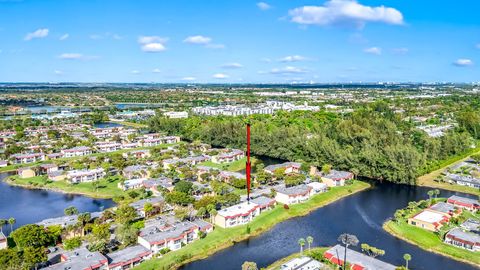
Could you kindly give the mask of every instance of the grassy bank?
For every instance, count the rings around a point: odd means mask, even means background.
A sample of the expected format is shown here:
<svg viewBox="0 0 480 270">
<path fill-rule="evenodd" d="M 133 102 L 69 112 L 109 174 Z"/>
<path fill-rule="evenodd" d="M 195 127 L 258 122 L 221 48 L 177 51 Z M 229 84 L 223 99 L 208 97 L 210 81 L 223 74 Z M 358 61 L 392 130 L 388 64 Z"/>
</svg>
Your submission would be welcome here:
<svg viewBox="0 0 480 270">
<path fill-rule="evenodd" d="M 8 184 L 16 186 L 20 186 L 25 188 L 36 189 L 43 189 L 55 191 L 64 193 L 77 194 L 83 195 L 95 198 L 113 198 L 114 196 L 124 194 L 122 190 L 117 187 L 118 181 L 112 181 L 107 179 L 103 179 L 98 181 L 98 186 L 96 189 L 92 183 L 85 183 L 71 184 L 64 180 L 60 181 L 50 181 L 44 176 L 37 176 L 30 178 L 20 178 L 17 176 L 12 176 L 5 180 Z"/>
<path fill-rule="evenodd" d="M 137 123 L 125 121 L 120 121 L 110 120 L 110 122 L 121 124 L 121 125 L 129 127 L 141 129 L 143 128 L 147 128 L 148 126 L 144 124 Z"/>
<path fill-rule="evenodd" d="M 439 237 L 434 233 L 408 224 L 404 221 L 395 222 L 393 221 L 388 221 L 382 226 L 386 231 L 398 238 L 415 245 L 425 250 L 443 255 L 451 258 L 460 261 L 475 265 L 480 267 L 480 257 L 478 252 L 473 252 L 443 243 Z"/>
<path fill-rule="evenodd" d="M 300 253 L 296 253 L 292 254 L 287 257 L 281 259 L 266 267 L 265 270 L 275 270 L 279 269 L 281 265 L 295 258 L 298 258 L 304 256 L 316 257 L 311 255 L 322 254 L 330 248 L 328 247 L 315 247 L 310 250 L 306 249 L 303 254 L 299 252 Z M 329 268 L 332 269 L 334 268 Z"/>
<path fill-rule="evenodd" d="M 244 170 L 246 167 L 246 158 L 242 158 L 242 159 L 232 162 L 220 164 L 219 163 L 215 163 L 211 161 L 202 162 L 200 165 L 207 166 L 220 169 L 220 170 L 233 171 L 235 172 L 238 171 Z M 253 165 L 257 162 L 257 158 L 251 158 L 252 165 Z"/>
<path fill-rule="evenodd" d="M 457 163 L 467 160 L 471 155 L 475 154 L 480 153 L 480 148 L 476 148 L 463 155 L 454 157 L 445 161 L 441 164 L 440 168 L 418 178 L 417 183 L 418 185 L 449 190 L 477 195 L 480 195 L 480 190 L 475 188 L 453 184 L 442 182 L 438 182 L 434 181 L 446 168 Z"/>
<path fill-rule="evenodd" d="M 315 209 L 326 205 L 341 198 L 371 187 L 368 183 L 356 181 L 352 185 L 333 188 L 327 192 L 315 195 L 308 201 L 304 203 L 290 206 L 290 209 L 286 210 L 282 206 L 278 206 L 273 210 L 263 213 L 257 217 L 249 224 L 227 229 L 217 228 L 204 239 L 196 241 L 177 251 L 169 253 L 160 258 L 150 260 L 143 263 L 134 269 L 175 269 L 182 265 L 192 261 L 204 258 L 220 250 L 232 245 L 233 243 L 241 241 L 253 236 L 258 235 L 270 229 L 277 224 L 291 218 L 306 215 Z M 250 233 L 247 233 L 247 225 L 250 229 Z"/>
</svg>

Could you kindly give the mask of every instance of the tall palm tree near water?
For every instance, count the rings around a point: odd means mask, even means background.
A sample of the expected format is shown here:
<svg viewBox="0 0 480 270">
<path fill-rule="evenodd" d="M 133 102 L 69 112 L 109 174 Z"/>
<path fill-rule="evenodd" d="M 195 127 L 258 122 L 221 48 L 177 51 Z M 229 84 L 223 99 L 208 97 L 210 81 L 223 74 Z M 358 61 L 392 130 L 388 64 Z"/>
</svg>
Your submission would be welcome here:
<svg viewBox="0 0 480 270">
<path fill-rule="evenodd" d="M 306 241 L 305 240 L 304 238 L 300 238 L 298 241 L 298 243 L 300 246 L 301 253 L 303 254 L 303 246 L 304 246 Z"/>
<path fill-rule="evenodd" d="M 306 240 L 308 244 L 308 248 L 310 252 L 311 246 L 311 245 L 313 242 L 313 237 L 311 236 L 307 236 Z"/>
<path fill-rule="evenodd" d="M 8 219 L 8 223 L 10 224 L 10 233 L 13 232 L 13 226 L 16 222 L 16 219 L 12 217 Z"/>
<path fill-rule="evenodd" d="M 406 269 L 408 270 L 408 263 L 411 259 L 411 255 L 407 253 L 403 255 L 403 257 L 406 263 Z"/>
<path fill-rule="evenodd" d="M 342 243 L 343 244 L 345 248 L 344 253 L 344 261 L 342 269 L 345 270 L 346 270 L 347 254 L 347 250 L 348 246 L 357 246 L 359 242 L 358 238 L 354 235 L 349 235 L 351 234 L 343 233 L 345 234 L 341 234 L 338 238 L 338 241 Z"/>
</svg>

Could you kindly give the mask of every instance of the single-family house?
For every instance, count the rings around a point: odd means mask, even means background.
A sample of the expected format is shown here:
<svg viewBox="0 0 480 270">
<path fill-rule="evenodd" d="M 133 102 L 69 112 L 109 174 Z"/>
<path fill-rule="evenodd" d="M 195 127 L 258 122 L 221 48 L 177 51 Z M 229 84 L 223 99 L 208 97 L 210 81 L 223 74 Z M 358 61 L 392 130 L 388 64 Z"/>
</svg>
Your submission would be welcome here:
<svg viewBox="0 0 480 270">
<path fill-rule="evenodd" d="M 125 178 L 130 179 L 141 178 L 145 178 L 149 177 L 150 174 L 149 169 L 147 166 L 143 165 L 131 165 L 133 166 L 128 166 L 123 169 L 122 174 Z"/>
<path fill-rule="evenodd" d="M 203 221 L 194 222 L 186 221 L 182 222 L 171 218 L 167 220 L 160 218 L 158 219 L 150 220 L 146 223 L 144 228 L 140 232 L 138 238 L 138 243 L 154 253 L 155 254 L 164 249 L 177 250 L 183 246 L 192 242 L 199 238 L 199 232 L 204 230 L 205 234 L 213 229 L 212 225 Z"/>
<path fill-rule="evenodd" d="M 340 186 L 344 186 L 346 181 L 349 180 L 353 179 L 354 177 L 353 173 L 344 171 L 331 170 L 329 173 L 321 176 L 322 182 L 326 184 L 330 187 Z"/>
<path fill-rule="evenodd" d="M 408 217 L 408 224 L 422 228 L 431 231 L 437 231 L 446 223 L 450 220 L 450 216 L 447 214 L 441 213 L 436 211 L 432 211 L 428 209 L 427 208 L 409 219 Z"/>
<path fill-rule="evenodd" d="M 303 184 L 301 185 L 289 187 L 279 187 L 275 188 L 276 193 L 275 200 L 280 203 L 289 205 L 304 202 L 308 200 L 312 194 L 313 187 Z"/>
<path fill-rule="evenodd" d="M 58 165 L 51 163 L 49 164 L 43 164 L 38 167 L 38 170 L 39 174 L 43 175 L 51 173 L 59 170 L 59 169 Z"/>
<path fill-rule="evenodd" d="M 470 211 L 475 212 L 480 209 L 480 203 L 478 200 L 464 197 L 455 195 L 453 195 L 447 199 L 447 203 L 459 208 L 465 209 Z"/>
<path fill-rule="evenodd" d="M 294 258 L 284 263 L 280 266 L 279 270 L 313 270 L 328 269 L 324 264 L 316 260 L 306 256 L 303 256 L 298 258 Z"/>
<path fill-rule="evenodd" d="M 43 153 L 30 153 L 26 154 L 15 154 L 10 156 L 13 161 L 14 164 L 23 164 L 36 162 L 45 160 L 45 154 Z"/>
<path fill-rule="evenodd" d="M 232 227 L 245 224 L 250 222 L 257 216 L 262 212 L 271 208 L 275 205 L 275 200 L 263 196 L 252 200 L 249 202 L 244 202 L 218 211 L 214 219 L 214 223 L 220 227 L 225 228 Z"/>
<path fill-rule="evenodd" d="M 63 270 L 67 269 L 76 270 L 108 270 L 108 260 L 105 256 L 98 252 L 90 252 L 86 247 L 82 247 L 72 251 L 66 252 L 61 254 L 60 258 L 60 262 L 52 265 L 45 269 L 52 270 Z"/>
<path fill-rule="evenodd" d="M 152 252 L 148 249 L 141 245 L 135 245 L 106 254 L 106 256 L 109 260 L 108 267 L 109 270 L 125 270 L 130 269 L 151 258 Z"/>
<path fill-rule="evenodd" d="M 123 157 L 125 158 L 132 157 L 139 159 L 146 158 L 150 157 L 151 155 L 149 150 L 134 150 L 129 152 L 123 153 Z"/>
<path fill-rule="evenodd" d="M 28 167 L 26 168 L 19 168 L 17 171 L 18 176 L 21 178 L 28 178 L 35 177 L 36 175 L 35 169 L 34 171 L 33 168 Z"/>
<path fill-rule="evenodd" d="M 347 248 L 347 263 L 350 267 L 350 269 L 355 270 L 394 270 L 398 267 L 382 261 L 372 257 L 353 250 Z M 324 253 L 324 258 L 334 264 L 339 265 L 344 265 L 345 249 L 343 246 L 337 244 L 333 247 L 328 250 Z"/>
<path fill-rule="evenodd" d="M 461 229 L 462 228 L 455 228 L 451 230 L 445 235 L 445 237 L 444 242 L 458 247 L 473 251 L 480 251 L 480 234 Z"/>
<path fill-rule="evenodd" d="M 95 169 L 90 169 L 76 170 L 68 171 L 67 174 L 67 179 L 72 183 L 90 182 L 99 180 L 105 176 L 106 174 L 103 168 L 99 168 Z"/>
<path fill-rule="evenodd" d="M 64 149 L 60 151 L 63 155 L 63 157 L 71 157 L 84 156 L 92 154 L 92 150 L 88 147 L 84 146 L 80 146 L 72 148 L 68 149 Z"/>
<path fill-rule="evenodd" d="M 215 163 L 226 163 L 236 161 L 241 159 L 245 156 L 243 150 L 233 149 L 232 150 L 227 152 L 223 152 L 217 155 L 212 157 L 212 162 Z"/>
<path fill-rule="evenodd" d="M 143 187 L 143 183 L 148 179 L 145 178 L 136 178 L 127 180 L 120 182 L 118 184 L 118 188 L 123 190 L 125 191 L 131 189 L 137 189 Z"/>
<path fill-rule="evenodd" d="M 301 163 L 295 162 L 284 162 L 286 163 L 271 165 L 267 166 L 264 168 L 265 172 L 272 174 L 278 169 L 283 169 L 285 170 L 285 174 L 296 173 L 300 173 Z"/>
</svg>

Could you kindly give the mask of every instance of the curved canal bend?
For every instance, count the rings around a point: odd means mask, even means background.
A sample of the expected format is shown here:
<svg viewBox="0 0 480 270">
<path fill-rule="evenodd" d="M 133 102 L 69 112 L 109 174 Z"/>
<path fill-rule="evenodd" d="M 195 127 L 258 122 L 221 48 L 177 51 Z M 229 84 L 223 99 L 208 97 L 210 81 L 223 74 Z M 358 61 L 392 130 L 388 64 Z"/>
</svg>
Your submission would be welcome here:
<svg viewBox="0 0 480 270">
<path fill-rule="evenodd" d="M 392 236 L 382 229 L 382 225 L 387 219 L 391 218 L 397 209 L 406 207 L 409 201 L 414 201 L 428 198 L 427 193 L 430 188 L 382 183 L 374 183 L 372 188 L 345 198 L 312 212 L 307 216 L 291 219 L 277 225 L 267 232 L 259 236 L 240 242 L 205 259 L 193 262 L 182 267 L 182 270 L 240 269 L 244 261 L 255 261 L 259 267 L 265 267 L 277 260 L 299 251 L 298 239 L 311 235 L 314 239 L 313 246 L 332 246 L 337 243 L 336 239 L 340 234 L 345 232 L 355 234 L 362 243 L 366 243 L 385 250 L 386 254 L 379 258 L 395 265 L 404 265 L 403 254 L 408 253 L 412 255 L 412 259 L 409 263 L 410 269 L 421 269 L 470 270 L 479 268 L 426 251 Z M 460 193 L 442 190 L 440 196 L 445 197 Z M 476 197 L 472 195 L 468 197 Z"/>
<path fill-rule="evenodd" d="M 14 229 L 26 224 L 35 223 L 48 218 L 64 216 L 64 209 L 70 206 L 74 206 L 81 212 L 95 212 L 115 206 L 112 200 L 90 198 L 85 196 L 79 195 L 66 194 L 47 190 L 41 190 L 27 189 L 20 187 L 10 186 L 2 180 L 10 174 L 6 173 L 0 173 L 0 219 L 7 219 L 11 217 L 16 219 Z M 4 226 L 4 232 L 9 233 L 10 229 L 10 225 Z"/>
</svg>

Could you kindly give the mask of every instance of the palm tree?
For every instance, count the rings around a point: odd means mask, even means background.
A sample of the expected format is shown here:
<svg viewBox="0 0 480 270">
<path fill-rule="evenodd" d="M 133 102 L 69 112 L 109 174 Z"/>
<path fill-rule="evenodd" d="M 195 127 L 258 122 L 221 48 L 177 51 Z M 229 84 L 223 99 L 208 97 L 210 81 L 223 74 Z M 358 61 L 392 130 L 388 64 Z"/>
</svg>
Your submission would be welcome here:
<svg viewBox="0 0 480 270">
<path fill-rule="evenodd" d="M 351 234 L 343 233 L 345 234 L 341 234 L 338 238 L 338 241 L 342 243 L 343 244 L 345 248 L 344 253 L 344 264 L 342 268 L 344 270 L 346 269 L 347 255 L 347 250 L 348 246 L 357 246 L 359 242 L 358 238 L 354 235 L 349 235 Z"/>
<path fill-rule="evenodd" d="M 427 193 L 427 194 L 429 197 L 430 203 L 432 200 L 432 198 L 435 193 L 434 194 L 434 190 L 429 190 Z"/>
<path fill-rule="evenodd" d="M 300 238 L 298 241 L 298 243 L 300 246 L 301 253 L 303 254 L 303 246 L 304 246 L 306 241 L 305 240 L 304 238 Z"/>
<path fill-rule="evenodd" d="M 16 219 L 12 217 L 8 219 L 8 223 L 10 224 L 10 233 L 13 232 L 13 226 L 16 222 Z"/>
<path fill-rule="evenodd" d="M 314 239 L 313 238 L 312 236 L 307 236 L 306 240 L 308 244 L 308 246 L 309 252 L 311 248 L 311 244 L 312 244 Z"/>
<path fill-rule="evenodd" d="M 209 213 L 213 224 L 213 220 L 214 218 L 217 214 L 217 210 L 215 209 L 211 209 L 211 211 L 209 211 Z"/>
<path fill-rule="evenodd" d="M 408 263 L 411 259 L 411 255 L 407 253 L 405 255 L 404 253 L 403 259 L 405 260 L 406 264 L 406 269 L 408 270 Z"/>
<path fill-rule="evenodd" d="M 435 198 L 439 197 L 437 196 L 440 195 L 440 190 L 439 189 L 435 189 L 434 192 Z"/>
<path fill-rule="evenodd" d="M 7 220 L 4 219 L 0 219 L 0 232 L 4 233 L 3 232 L 3 227 L 7 224 Z"/>
</svg>

